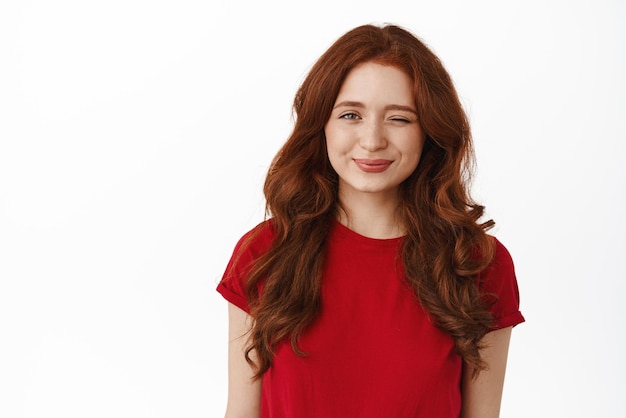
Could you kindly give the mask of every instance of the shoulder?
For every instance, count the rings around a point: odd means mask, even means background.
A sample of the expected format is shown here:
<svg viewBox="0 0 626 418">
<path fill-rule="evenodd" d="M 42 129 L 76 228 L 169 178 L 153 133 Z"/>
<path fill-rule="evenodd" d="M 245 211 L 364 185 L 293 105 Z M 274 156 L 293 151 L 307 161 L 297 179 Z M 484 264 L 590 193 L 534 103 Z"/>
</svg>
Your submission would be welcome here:
<svg viewBox="0 0 626 418">
<path fill-rule="evenodd" d="M 248 274 L 256 261 L 268 251 L 271 246 L 275 235 L 271 220 L 267 220 L 258 224 L 242 236 L 237 243 L 226 269 L 217 289 L 224 297 L 228 301 L 249 313 L 250 309 L 246 294 L 246 282 Z"/>
<path fill-rule="evenodd" d="M 513 259 L 507 248 L 496 237 L 492 237 L 495 248 L 495 252 L 493 260 L 490 264 L 480 275 L 480 280 L 481 292 L 489 298 L 493 304 L 490 309 L 494 316 L 495 324 L 495 328 L 503 328 L 507 326 L 513 326 L 525 320 L 519 311 L 519 292 Z"/>
<path fill-rule="evenodd" d="M 500 270 L 514 270 L 514 266 L 513 259 L 510 253 L 506 247 L 494 236 L 490 236 L 494 243 L 495 251 L 494 258 L 490 266 L 491 269 Z"/>
<path fill-rule="evenodd" d="M 232 275 L 241 277 L 245 276 L 252 265 L 257 259 L 265 254 L 270 248 L 274 239 L 275 235 L 271 220 L 265 220 L 254 227 L 241 236 L 234 248 L 223 279 L 230 279 Z"/>
<path fill-rule="evenodd" d="M 241 256 L 244 252 L 254 256 L 260 255 L 268 251 L 276 235 L 272 219 L 268 219 L 258 224 L 243 235 L 236 244 L 234 253 Z"/>
<path fill-rule="evenodd" d="M 513 259 L 507 248 L 496 237 L 489 235 L 489 237 L 492 241 L 494 252 L 493 258 L 489 265 L 480 274 L 482 285 L 487 285 L 493 281 L 501 281 L 504 276 L 515 276 L 514 270 L 515 270 Z"/>
</svg>

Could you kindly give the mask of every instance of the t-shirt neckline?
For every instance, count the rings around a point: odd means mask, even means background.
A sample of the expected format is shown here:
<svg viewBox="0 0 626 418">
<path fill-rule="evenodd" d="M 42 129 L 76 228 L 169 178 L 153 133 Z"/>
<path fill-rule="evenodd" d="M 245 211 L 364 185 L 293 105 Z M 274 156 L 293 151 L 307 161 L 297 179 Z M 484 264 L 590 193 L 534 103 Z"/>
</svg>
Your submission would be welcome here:
<svg viewBox="0 0 626 418">
<path fill-rule="evenodd" d="M 372 246 L 397 246 L 404 238 L 404 236 L 391 238 L 373 238 L 362 235 L 354 231 L 341 223 L 337 219 L 333 219 L 333 226 L 332 231 L 342 237 L 357 243 Z"/>
</svg>

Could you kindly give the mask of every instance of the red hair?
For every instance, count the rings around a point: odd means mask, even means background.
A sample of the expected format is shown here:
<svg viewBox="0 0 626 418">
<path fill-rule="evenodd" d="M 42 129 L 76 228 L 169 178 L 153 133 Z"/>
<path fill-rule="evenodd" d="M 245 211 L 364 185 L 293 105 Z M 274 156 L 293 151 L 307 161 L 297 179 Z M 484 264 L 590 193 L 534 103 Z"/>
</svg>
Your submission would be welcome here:
<svg viewBox="0 0 626 418">
<path fill-rule="evenodd" d="M 407 234 L 403 241 L 401 255 L 407 279 L 435 324 L 453 337 L 459 354 L 477 372 L 486 368 L 479 354 L 479 342 L 492 324 L 492 317 L 477 284 L 478 273 L 492 261 L 494 251 L 492 240 L 486 233 L 494 221 L 479 223 L 485 209 L 470 198 L 467 187 L 473 155 L 469 124 L 449 75 L 435 54 L 421 41 L 405 29 L 392 25 L 382 26 L 364 25 L 351 30 L 338 39 L 317 61 L 300 87 L 294 101 L 295 125 L 290 137 L 273 160 L 264 185 L 267 215 L 271 217 L 276 237 L 269 251 L 257 260 L 247 278 L 246 290 L 254 320 L 246 353 L 247 360 L 255 367 L 257 379 L 272 365 L 274 348 L 278 341 L 289 338 L 296 353 L 303 355 L 297 347 L 298 336 L 317 318 L 320 307 L 320 282 L 328 231 L 338 208 L 338 177 L 328 160 L 324 130 L 343 82 L 351 69 L 364 62 L 374 62 L 400 68 L 412 78 L 418 119 L 426 138 L 419 166 L 400 187 L 400 211 Z M 258 359 L 254 363 L 248 354 L 254 350 Z M 258 286 L 263 282 L 263 292 L 259 295 Z"/>
</svg>

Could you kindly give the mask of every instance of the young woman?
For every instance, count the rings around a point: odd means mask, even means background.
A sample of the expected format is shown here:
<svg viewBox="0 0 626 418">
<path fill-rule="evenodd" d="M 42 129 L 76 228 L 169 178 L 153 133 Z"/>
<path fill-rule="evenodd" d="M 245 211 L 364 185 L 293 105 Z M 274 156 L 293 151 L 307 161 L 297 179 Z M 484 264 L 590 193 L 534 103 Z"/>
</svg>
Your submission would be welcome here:
<svg viewBox="0 0 626 418">
<path fill-rule="evenodd" d="M 294 103 L 296 118 L 293 133 L 272 162 L 264 187 L 269 218 L 239 240 L 218 290 L 229 302 L 229 389 L 226 417 L 362 418 L 425 417 L 498 417 L 511 328 L 524 320 L 519 310 L 517 285 L 510 254 L 495 238 L 485 233 L 495 223 L 481 220 L 484 208 L 471 200 L 466 186 L 472 149 L 469 125 L 449 76 L 437 57 L 409 31 L 396 26 L 362 26 L 351 30 L 336 41 L 315 64 L 298 91 Z"/>
</svg>

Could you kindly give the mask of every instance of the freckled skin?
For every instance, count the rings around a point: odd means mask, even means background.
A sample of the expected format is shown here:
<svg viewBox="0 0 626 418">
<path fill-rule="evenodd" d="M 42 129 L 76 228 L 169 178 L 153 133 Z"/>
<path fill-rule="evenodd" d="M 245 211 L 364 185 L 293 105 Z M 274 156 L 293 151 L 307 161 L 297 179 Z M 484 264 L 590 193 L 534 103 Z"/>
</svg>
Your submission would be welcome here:
<svg viewBox="0 0 626 418">
<path fill-rule="evenodd" d="M 406 73 L 395 67 L 368 62 L 356 67 L 348 74 L 340 90 L 330 118 L 325 127 L 328 155 L 332 166 L 339 176 L 339 194 L 350 195 L 362 193 L 373 193 L 395 195 L 399 186 L 415 169 L 419 162 L 424 142 L 424 134 L 417 120 L 412 80 Z"/>
</svg>

